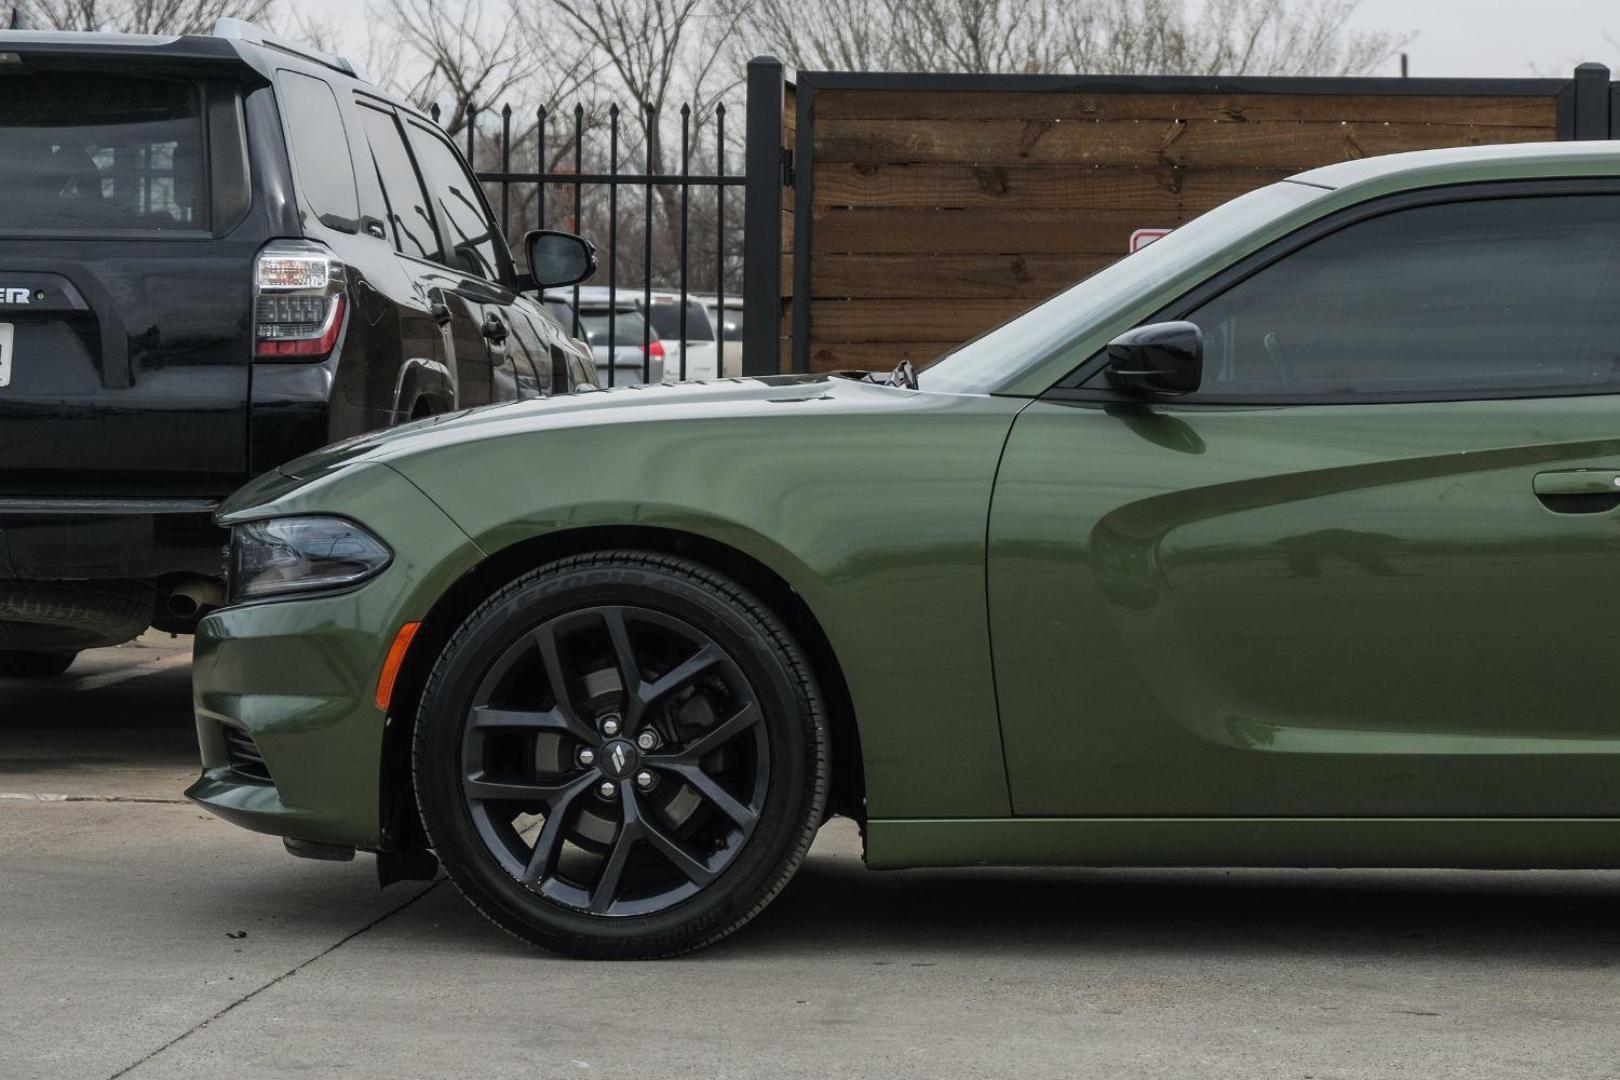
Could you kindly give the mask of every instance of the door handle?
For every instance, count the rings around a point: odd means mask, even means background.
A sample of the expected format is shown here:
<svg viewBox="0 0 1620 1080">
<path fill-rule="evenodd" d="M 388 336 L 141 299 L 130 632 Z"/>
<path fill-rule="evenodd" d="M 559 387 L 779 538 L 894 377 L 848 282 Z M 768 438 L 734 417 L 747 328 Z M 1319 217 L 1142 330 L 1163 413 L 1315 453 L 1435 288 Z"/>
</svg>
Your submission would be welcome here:
<svg viewBox="0 0 1620 1080">
<path fill-rule="evenodd" d="M 1548 509 L 1562 513 L 1599 513 L 1620 506 L 1620 469 L 1570 469 L 1537 473 L 1532 480 L 1533 491 Z"/>
<path fill-rule="evenodd" d="M 387 235 L 384 223 L 376 217 L 367 215 L 361 218 L 361 225 L 364 232 L 373 237 L 380 239 L 386 239 Z"/>
<path fill-rule="evenodd" d="M 504 323 L 493 313 L 487 314 L 482 326 L 482 332 L 484 337 L 494 343 L 500 344 L 508 338 L 508 330 Z"/>
<path fill-rule="evenodd" d="M 452 319 L 451 311 L 445 303 L 439 300 L 432 300 L 429 306 L 429 312 L 434 321 L 442 327 L 449 324 Z"/>
</svg>

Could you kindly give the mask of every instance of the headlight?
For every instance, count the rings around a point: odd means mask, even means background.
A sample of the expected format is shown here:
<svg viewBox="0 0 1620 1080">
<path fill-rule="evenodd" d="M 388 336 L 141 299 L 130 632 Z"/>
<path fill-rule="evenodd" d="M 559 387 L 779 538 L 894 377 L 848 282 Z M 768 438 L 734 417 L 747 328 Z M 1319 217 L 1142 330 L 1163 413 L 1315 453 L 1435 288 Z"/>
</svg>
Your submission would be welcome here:
<svg viewBox="0 0 1620 1080">
<path fill-rule="evenodd" d="M 356 523 L 336 517 L 302 516 L 251 522 L 232 527 L 230 579 L 232 601 L 293 593 L 334 589 L 356 584 L 377 574 L 389 564 L 393 554 L 383 542 Z"/>
</svg>

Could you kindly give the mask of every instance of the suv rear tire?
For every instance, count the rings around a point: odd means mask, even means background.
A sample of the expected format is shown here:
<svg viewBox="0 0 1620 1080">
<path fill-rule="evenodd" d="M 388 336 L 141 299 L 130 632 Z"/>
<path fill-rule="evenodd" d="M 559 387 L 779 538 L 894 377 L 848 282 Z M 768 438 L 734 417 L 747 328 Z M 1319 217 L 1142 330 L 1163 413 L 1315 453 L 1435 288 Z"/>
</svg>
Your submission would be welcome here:
<svg viewBox="0 0 1620 1080">
<path fill-rule="evenodd" d="M 151 625 L 155 604 L 155 587 L 150 581 L 111 579 L 78 581 L 0 581 L 0 643 L 34 652 L 71 653 L 84 649 L 117 645 L 137 637 Z"/>
<path fill-rule="evenodd" d="M 414 778 L 423 824 L 450 878 L 478 909 L 503 929 L 556 952 L 590 958 L 649 958 L 683 953 L 719 940 L 752 919 L 780 892 L 802 861 L 823 818 L 828 788 L 828 735 L 821 699 L 804 655 L 776 616 L 738 584 L 694 562 L 666 555 L 619 551 L 566 558 L 523 575 L 489 598 L 464 621 L 438 658 L 425 688 L 414 742 Z"/>
</svg>

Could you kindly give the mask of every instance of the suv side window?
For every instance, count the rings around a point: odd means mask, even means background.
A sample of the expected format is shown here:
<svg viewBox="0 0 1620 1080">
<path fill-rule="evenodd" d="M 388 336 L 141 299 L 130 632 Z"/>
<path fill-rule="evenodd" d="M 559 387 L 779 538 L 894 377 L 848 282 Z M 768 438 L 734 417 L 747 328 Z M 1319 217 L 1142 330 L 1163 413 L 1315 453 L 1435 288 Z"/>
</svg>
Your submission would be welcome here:
<svg viewBox="0 0 1620 1080">
<path fill-rule="evenodd" d="M 1620 196 L 1574 195 L 1459 201 L 1399 210 L 1347 226 L 1281 258 L 1184 316 L 1202 329 L 1205 339 L 1204 379 L 1197 398 L 1240 400 L 1282 398 L 1330 401 L 1362 396 L 1402 399 L 1592 390 L 1620 386 Z"/>
<path fill-rule="evenodd" d="M 338 102 L 330 86 L 321 79 L 284 69 L 279 74 L 279 102 L 303 198 L 324 224 L 352 232 L 358 229 L 358 200 L 354 172 Z"/>
<path fill-rule="evenodd" d="M 418 258 L 437 261 L 441 256 L 433 222 L 427 208 L 427 197 L 405 144 L 402 131 L 393 115 L 362 103 L 358 110 L 386 204 L 389 223 L 388 231 L 396 251 Z"/>
<path fill-rule="evenodd" d="M 432 199 L 434 211 L 451 249 L 442 261 L 447 265 L 492 281 L 501 281 L 507 278 L 504 245 L 485 203 L 479 186 L 446 139 L 413 120 L 410 124 L 412 145 Z"/>
</svg>

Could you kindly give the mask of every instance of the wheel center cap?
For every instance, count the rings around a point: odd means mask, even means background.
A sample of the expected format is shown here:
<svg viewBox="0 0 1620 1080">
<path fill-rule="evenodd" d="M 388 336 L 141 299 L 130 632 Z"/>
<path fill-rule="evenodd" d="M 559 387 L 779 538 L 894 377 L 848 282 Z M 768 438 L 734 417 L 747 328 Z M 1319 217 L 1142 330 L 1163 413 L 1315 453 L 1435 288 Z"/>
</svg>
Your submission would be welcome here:
<svg viewBox="0 0 1620 1080">
<path fill-rule="evenodd" d="M 604 774 L 615 779 L 623 779 L 633 774 L 639 765 L 639 751 L 629 740 L 617 739 L 605 744 L 602 748 L 599 766 Z"/>
</svg>

